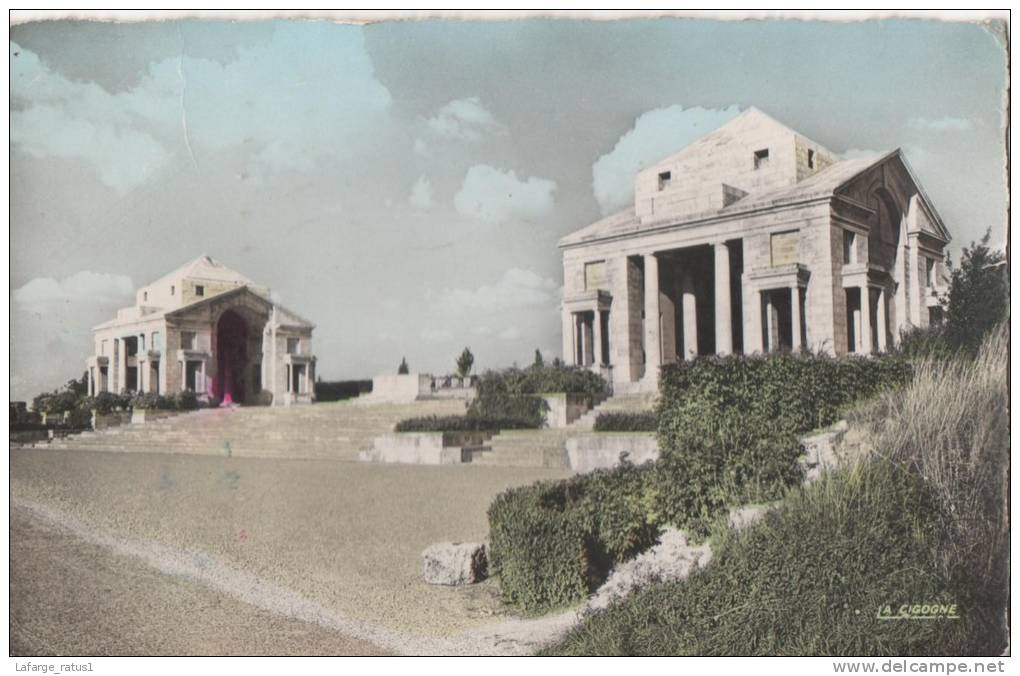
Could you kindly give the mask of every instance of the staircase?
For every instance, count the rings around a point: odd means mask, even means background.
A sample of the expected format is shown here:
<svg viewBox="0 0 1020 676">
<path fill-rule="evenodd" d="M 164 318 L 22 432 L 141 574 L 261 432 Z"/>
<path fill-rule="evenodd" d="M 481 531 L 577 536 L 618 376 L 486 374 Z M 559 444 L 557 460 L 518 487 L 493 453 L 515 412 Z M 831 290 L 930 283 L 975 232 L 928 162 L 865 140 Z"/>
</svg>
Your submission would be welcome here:
<svg viewBox="0 0 1020 676">
<path fill-rule="evenodd" d="M 400 404 L 354 405 L 352 400 L 291 407 L 249 407 L 206 409 L 144 424 L 129 424 L 51 441 L 47 448 L 125 452 L 170 453 L 278 458 L 357 460 L 358 451 L 371 448 L 374 437 L 391 432 L 396 422 L 409 417 L 464 414 L 464 402 L 453 400 L 431 400 Z"/>
<path fill-rule="evenodd" d="M 575 421 L 570 427 L 579 430 L 593 430 L 596 419 L 600 413 L 637 413 L 648 412 L 654 409 L 657 392 L 637 392 L 635 393 L 617 394 L 613 396 L 594 407 Z"/>
<path fill-rule="evenodd" d="M 479 465 L 556 468 L 567 468 L 569 464 L 567 459 L 566 442 L 568 438 L 591 431 L 598 414 L 604 412 L 634 413 L 653 410 L 656 392 L 622 394 L 616 395 L 604 401 L 565 428 L 546 428 L 535 430 L 506 430 L 493 437 L 485 446 L 465 451 L 465 460 Z"/>
</svg>

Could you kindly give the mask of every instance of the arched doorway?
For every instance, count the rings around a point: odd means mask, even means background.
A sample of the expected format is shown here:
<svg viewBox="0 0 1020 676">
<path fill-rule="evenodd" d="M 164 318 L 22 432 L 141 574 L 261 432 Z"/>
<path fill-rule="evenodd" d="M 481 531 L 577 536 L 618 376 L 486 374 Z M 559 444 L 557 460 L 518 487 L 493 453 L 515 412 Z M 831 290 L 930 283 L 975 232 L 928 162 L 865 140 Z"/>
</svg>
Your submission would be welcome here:
<svg viewBox="0 0 1020 676">
<path fill-rule="evenodd" d="M 222 404 L 244 403 L 246 389 L 245 376 L 248 360 L 247 352 L 249 333 L 247 323 L 239 314 L 231 310 L 227 310 L 221 316 L 217 324 L 216 337 L 216 356 L 217 368 L 213 386 L 214 396 L 218 398 Z"/>
</svg>

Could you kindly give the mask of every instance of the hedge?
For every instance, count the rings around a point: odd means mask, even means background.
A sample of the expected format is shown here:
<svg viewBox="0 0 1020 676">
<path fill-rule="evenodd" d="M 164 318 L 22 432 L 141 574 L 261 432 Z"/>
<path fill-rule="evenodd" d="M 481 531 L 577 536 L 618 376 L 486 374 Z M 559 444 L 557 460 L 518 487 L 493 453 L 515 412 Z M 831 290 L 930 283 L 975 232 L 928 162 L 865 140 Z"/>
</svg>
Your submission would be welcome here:
<svg viewBox="0 0 1020 676">
<path fill-rule="evenodd" d="M 449 432 L 472 431 L 496 431 L 506 429 L 525 429 L 534 428 L 533 421 L 529 419 L 501 417 L 464 416 L 427 416 L 407 419 L 398 422 L 395 426 L 395 432 Z"/>
<path fill-rule="evenodd" d="M 658 416 L 653 412 L 638 413 L 604 412 L 597 416 L 594 425 L 594 431 L 599 432 L 655 432 L 658 428 Z"/>
<path fill-rule="evenodd" d="M 798 459 L 802 452 L 799 438 L 807 432 L 836 422 L 852 402 L 873 396 L 881 390 L 907 383 L 912 371 L 907 360 L 893 356 L 835 358 L 810 354 L 714 357 L 665 366 L 660 381 L 661 393 L 658 409 L 660 458 L 659 490 L 663 498 L 662 510 L 665 520 L 697 532 L 704 532 L 715 514 L 727 504 L 768 501 L 780 498 L 785 490 L 801 481 L 802 472 Z"/>
<path fill-rule="evenodd" d="M 728 505 L 775 499 L 802 480 L 799 437 L 812 429 L 834 423 L 852 402 L 908 381 L 912 370 L 904 360 L 892 357 L 838 359 L 812 355 L 772 355 L 760 357 L 730 357 L 701 359 L 664 368 L 660 381 L 661 395 L 657 412 L 660 461 L 597 472 L 562 481 L 515 489 L 498 497 L 489 512 L 490 532 L 496 559 L 507 565 L 494 564 L 506 601 L 532 612 L 580 600 L 608 568 L 654 544 L 659 526 L 671 524 L 701 536 L 707 533 L 712 523 Z M 565 528 L 562 512 L 579 512 L 586 545 L 577 555 L 574 535 L 560 543 L 545 541 L 546 537 Z M 574 556 L 568 569 L 550 567 L 540 562 L 547 556 L 561 562 Z M 587 588 L 576 581 L 588 580 Z"/>
<path fill-rule="evenodd" d="M 557 365 L 536 365 L 524 369 L 510 368 L 499 371 L 487 371 L 478 378 L 477 395 L 470 405 L 469 415 L 493 418 L 503 417 L 529 420 L 535 428 L 543 426 L 547 404 L 539 395 L 549 393 L 564 393 L 585 396 L 591 403 L 594 399 L 604 397 L 608 392 L 608 383 L 601 376 L 586 369 Z"/>
<path fill-rule="evenodd" d="M 626 464 L 612 470 L 600 470 L 563 481 L 543 482 L 506 491 L 498 496 L 488 510 L 490 529 L 490 566 L 499 579 L 504 601 L 533 613 L 579 601 L 604 582 L 610 570 L 619 562 L 631 557 L 655 543 L 660 531 L 654 520 L 654 497 L 649 493 L 648 468 Z"/>
<path fill-rule="evenodd" d="M 347 381 L 317 381 L 314 385 L 315 399 L 319 402 L 337 401 L 351 398 L 372 392 L 373 380 L 349 380 Z"/>
</svg>

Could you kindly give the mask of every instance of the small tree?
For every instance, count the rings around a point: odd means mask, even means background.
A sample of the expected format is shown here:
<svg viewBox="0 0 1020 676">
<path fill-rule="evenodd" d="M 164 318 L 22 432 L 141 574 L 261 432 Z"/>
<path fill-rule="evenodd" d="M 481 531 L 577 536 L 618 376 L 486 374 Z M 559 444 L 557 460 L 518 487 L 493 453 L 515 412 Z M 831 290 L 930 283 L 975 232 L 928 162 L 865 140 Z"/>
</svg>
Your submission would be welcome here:
<svg viewBox="0 0 1020 676">
<path fill-rule="evenodd" d="M 975 353 L 988 331 L 1007 316 L 1009 304 L 1009 290 L 1005 267 L 1005 254 L 989 249 L 990 228 L 980 240 L 963 249 L 958 269 L 950 265 L 951 277 L 946 314 L 945 332 L 950 346 Z"/>
<path fill-rule="evenodd" d="M 409 374 L 409 369 L 408 365 L 406 361 L 406 357 L 402 357 L 402 360 L 398 368 L 398 375 L 405 375 Z"/>
<path fill-rule="evenodd" d="M 544 359 L 539 349 L 535 349 L 534 367 L 544 367 Z"/>
<path fill-rule="evenodd" d="M 458 377 L 459 376 L 463 378 L 469 375 L 473 366 L 474 361 L 474 357 L 469 348 L 465 347 L 463 351 L 456 361 Z"/>
</svg>

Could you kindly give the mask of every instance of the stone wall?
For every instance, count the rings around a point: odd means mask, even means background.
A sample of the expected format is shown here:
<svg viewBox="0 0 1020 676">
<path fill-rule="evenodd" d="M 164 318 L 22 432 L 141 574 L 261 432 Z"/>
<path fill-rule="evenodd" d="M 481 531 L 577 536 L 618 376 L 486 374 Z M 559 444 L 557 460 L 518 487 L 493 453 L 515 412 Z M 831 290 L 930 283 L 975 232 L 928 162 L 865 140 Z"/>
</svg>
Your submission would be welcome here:
<svg viewBox="0 0 1020 676">
<path fill-rule="evenodd" d="M 444 433 L 439 432 L 431 433 L 397 433 L 385 435 L 373 440 L 373 449 L 359 453 L 359 459 L 368 462 L 435 465 L 458 464 L 463 461 L 461 446 L 445 446 L 444 441 Z"/>
<path fill-rule="evenodd" d="M 581 473 L 601 469 L 614 467 L 620 464 L 621 454 L 626 453 L 629 461 L 635 464 L 641 464 L 658 459 L 659 453 L 657 440 L 654 433 L 604 432 L 592 432 L 568 438 L 566 444 L 569 469 Z"/>
</svg>

